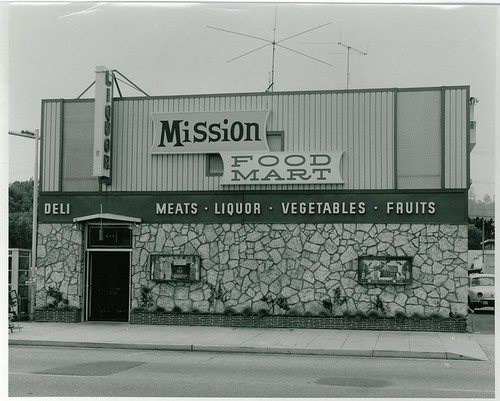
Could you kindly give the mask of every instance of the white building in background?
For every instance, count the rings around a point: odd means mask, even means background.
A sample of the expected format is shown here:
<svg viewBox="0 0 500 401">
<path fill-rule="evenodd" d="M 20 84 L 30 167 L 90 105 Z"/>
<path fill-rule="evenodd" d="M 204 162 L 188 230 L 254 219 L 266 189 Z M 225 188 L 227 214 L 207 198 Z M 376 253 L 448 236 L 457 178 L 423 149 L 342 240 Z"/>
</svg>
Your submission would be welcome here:
<svg viewBox="0 0 500 401">
<path fill-rule="evenodd" d="M 484 240 L 484 250 L 470 251 L 468 252 L 474 252 L 471 265 L 468 270 L 474 270 L 481 269 L 481 272 L 487 274 L 495 274 L 495 239 Z"/>
</svg>

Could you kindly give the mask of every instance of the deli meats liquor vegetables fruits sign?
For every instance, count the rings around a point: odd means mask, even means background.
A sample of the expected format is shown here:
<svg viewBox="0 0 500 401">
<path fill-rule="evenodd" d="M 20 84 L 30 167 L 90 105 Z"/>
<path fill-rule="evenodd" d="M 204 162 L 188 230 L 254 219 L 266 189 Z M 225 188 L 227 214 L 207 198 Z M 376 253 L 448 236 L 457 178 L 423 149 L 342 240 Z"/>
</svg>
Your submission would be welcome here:
<svg viewBox="0 0 500 401">
<path fill-rule="evenodd" d="M 39 210 L 40 223 L 73 223 L 73 219 L 98 214 L 102 205 L 102 213 L 110 213 L 142 219 L 142 223 L 327 223 L 394 223 L 465 224 L 467 220 L 467 192 L 462 190 L 390 191 L 316 191 L 312 190 L 286 191 L 249 191 L 191 192 L 151 193 L 137 192 L 96 194 L 88 193 L 41 193 Z"/>
</svg>

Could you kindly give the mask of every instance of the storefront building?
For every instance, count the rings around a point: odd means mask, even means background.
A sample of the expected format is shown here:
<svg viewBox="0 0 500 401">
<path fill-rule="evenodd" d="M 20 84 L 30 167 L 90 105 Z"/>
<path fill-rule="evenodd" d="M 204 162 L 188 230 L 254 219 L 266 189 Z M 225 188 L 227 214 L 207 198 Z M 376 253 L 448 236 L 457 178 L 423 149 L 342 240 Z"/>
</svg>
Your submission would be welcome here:
<svg viewBox="0 0 500 401">
<path fill-rule="evenodd" d="M 113 97 L 113 72 L 98 66 L 95 99 L 42 100 L 42 133 L 41 185 L 37 247 L 36 305 L 47 305 L 47 288 L 56 286 L 72 306 L 82 308 L 82 320 L 128 320 L 131 309 L 141 305 L 141 288 L 150 288 L 154 305 L 170 310 L 175 306 L 185 311 L 232 307 L 237 310 L 265 308 L 264 296 L 283 297 L 294 312 L 317 312 L 323 309 L 322 300 L 339 290 L 347 300 L 342 309 L 369 311 L 378 298 L 390 315 L 397 312 L 431 314 L 467 313 L 467 200 L 472 109 L 468 86 L 258 93 L 127 98 Z M 214 297 L 225 301 L 214 306 Z"/>
</svg>

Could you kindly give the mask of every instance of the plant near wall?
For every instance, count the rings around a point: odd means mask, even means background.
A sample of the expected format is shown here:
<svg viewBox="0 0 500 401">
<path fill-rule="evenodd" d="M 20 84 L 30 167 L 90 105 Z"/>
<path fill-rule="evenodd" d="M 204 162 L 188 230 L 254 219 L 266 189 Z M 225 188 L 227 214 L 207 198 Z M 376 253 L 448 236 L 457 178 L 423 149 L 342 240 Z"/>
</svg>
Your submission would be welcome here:
<svg viewBox="0 0 500 401">
<path fill-rule="evenodd" d="M 329 311 L 330 315 L 333 315 L 333 303 L 331 299 L 330 298 L 326 298 L 322 300 L 322 304 L 323 308 Z"/>
<path fill-rule="evenodd" d="M 257 316 L 261 317 L 268 316 L 270 315 L 270 311 L 268 309 L 262 308 L 257 311 Z"/>
<path fill-rule="evenodd" d="M 252 308 L 248 306 L 246 307 L 242 310 L 242 315 L 247 316 L 251 316 L 255 314 Z"/>
<path fill-rule="evenodd" d="M 145 286 L 141 286 L 141 290 L 139 300 L 139 307 L 145 310 L 149 310 L 152 309 L 155 305 L 154 300 L 153 302 L 152 289 L 150 288 Z"/>
<path fill-rule="evenodd" d="M 373 302 L 372 300 L 372 302 L 373 306 L 376 310 L 382 312 L 380 313 L 385 314 L 386 310 L 386 308 L 382 300 L 378 294 Z"/>
<path fill-rule="evenodd" d="M 260 300 L 264 302 L 268 305 L 269 311 L 274 315 L 275 310 L 274 309 L 276 300 L 275 299 L 275 298 L 270 295 L 264 295 Z"/>
<path fill-rule="evenodd" d="M 335 315 L 336 309 L 347 303 L 347 297 L 342 295 L 341 291 L 339 287 L 336 287 L 333 291 L 333 297 L 331 298 L 326 298 L 322 300 L 322 304 L 325 309 L 329 311 L 331 315 Z"/>
<path fill-rule="evenodd" d="M 290 311 L 290 307 L 286 298 L 282 296 L 278 296 L 275 300 L 275 304 L 281 309 L 286 312 Z"/>
<path fill-rule="evenodd" d="M 68 299 L 65 299 L 62 292 L 57 288 L 52 286 L 48 288 L 46 292 L 48 297 L 52 299 L 52 301 L 47 303 L 47 307 L 50 309 L 63 309 L 68 308 L 68 303 L 69 303 Z"/>
<path fill-rule="evenodd" d="M 267 294 L 269 295 L 264 295 L 260 300 L 264 302 L 268 305 L 270 311 L 274 316 L 275 312 L 275 306 L 277 306 L 281 309 L 286 312 L 290 310 L 287 299 L 283 296 L 281 295 L 276 297 L 272 297 L 274 296 Z"/>
<path fill-rule="evenodd" d="M 206 282 L 210 290 L 210 295 L 208 299 L 207 299 L 209 303 L 209 309 L 212 309 L 213 305 L 218 301 L 222 302 L 223 306 L 229 299 L 229 296 L 226 291 L 225 287 L 220 282 L 216 282 L 216 284 L 215 285 L 208 282 Z"/>
<path fill-rule="evenodd" d="M 222 314 L 225 315 L 232 316 L 237 314 L 236 310 L 232 307 L 226 306 Z"/>
<path fill-rule="evenodd" d="M 171 312 L 175 314 L 182 314 L 183 312 L 182 308 L 180 306 L 176 305 L 172 308 Z"/>
</svg>

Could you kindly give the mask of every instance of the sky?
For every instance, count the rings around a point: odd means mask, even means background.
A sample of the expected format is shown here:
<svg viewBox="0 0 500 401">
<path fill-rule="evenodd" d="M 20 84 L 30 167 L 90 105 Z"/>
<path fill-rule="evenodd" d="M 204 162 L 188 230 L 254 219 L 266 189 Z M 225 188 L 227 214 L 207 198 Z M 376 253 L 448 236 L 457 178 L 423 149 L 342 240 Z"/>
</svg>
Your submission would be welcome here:
<svg viewBox="0 0 500 401">
<path fill-rule="evenodd" d="M 94 81 L 96 66 L 102 65 L 119 71 L 148 94 L 153 96 L 170 95 L 261 92 L 269 86 L 272 66 L 272 39 L 289 49 L 276 47 L 274 70 L 274 91 L 328 90 L 345 89 L 347 82 L 347 56 L 338 41 L 368 53 L 364 56 L 351 53 L 349 89 L 470 85 L 471 95 L 479 99 L 475 112 L 477 123 L 477 143 L 471 154 L 471 177 L 476 195 L 481 199 L 485 194 L 494 195 L 495 169 L 495 135 L 500 123 L 496 113 L 499 82 L 496 75 L 500 65 L 497 38 L 499 34 L 500 7 L 496 5 L 363 5 L 324 3 L 143 3 L 93 3 L 73 2 L 57 3 L 13 3 L 0 5 L 0 17 L 8 36 L 2 39 L 8 61 L 0 70 L 7 78 L 7 126 L 9 131 L 33 130 L 40 127 L 42 99 L 76 98 Z M 32 178 L 34 171 L 34 140 L 9 136 L 1 151 L 8 161 L 8 182 Z M 120 84 L 124 96 L 141 96 L 139 92 Z M 93 97 L 93 88 L 84 96 Z"/>
</svg>

